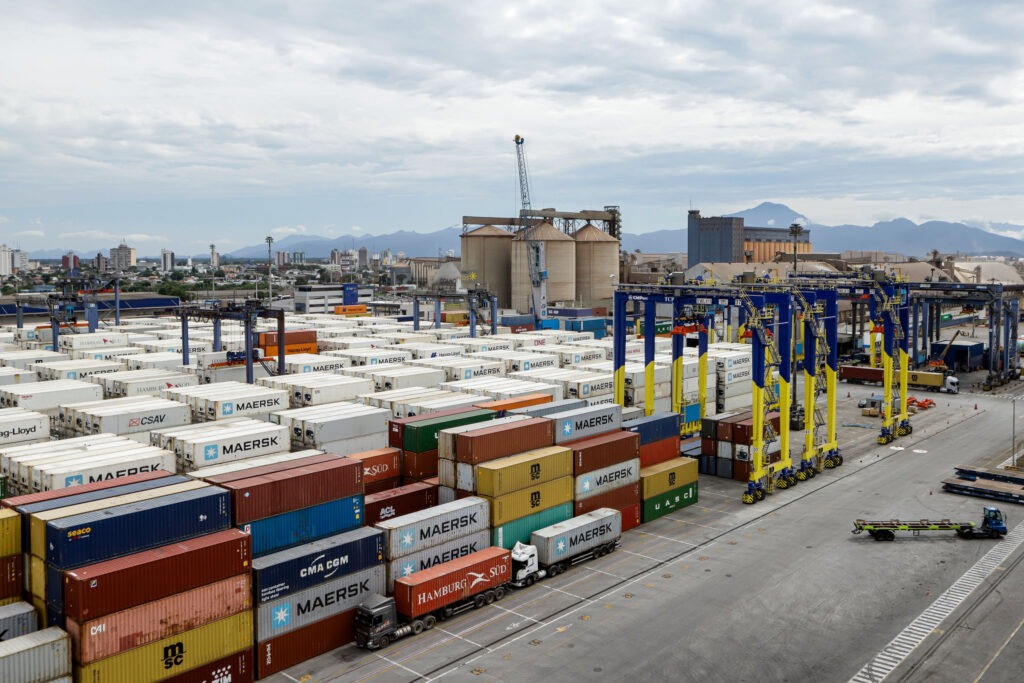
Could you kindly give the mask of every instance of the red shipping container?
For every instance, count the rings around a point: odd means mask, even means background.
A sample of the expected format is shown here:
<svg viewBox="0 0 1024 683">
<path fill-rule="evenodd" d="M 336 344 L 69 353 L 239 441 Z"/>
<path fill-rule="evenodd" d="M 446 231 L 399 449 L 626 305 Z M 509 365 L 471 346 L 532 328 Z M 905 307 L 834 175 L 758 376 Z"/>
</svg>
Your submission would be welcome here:
<svg viewBox="0 0 1024 683">
<path fill-rule="evenodd" d="M 749 480 L 750 469 L 750 465 L 749 461 L 734 460 L 733 461 L 733 479 L 737 481 L 746 482 Z"/>
<path fill-rule="evenodd" d="M 251 565 L 251 536 L 235 529 L 231 529 L 64 572 L 64 609 L 66 617 L 81 622 L 116 612 L 250 571 Z"/>
<path fill-rule="evenodd" d="M 701 448 L 700 455 L 715 456 L 717 452 L 717 440 L 715 439 L 701 437 Z"/>
<path fill-rule="evenodd" d="M 317 343 L 317 334 L 315 330 L 286 330 L 284 334 L 284 339 L 285 345 Z M 277 332 L 263 332 L 258 334 L 257 346 L 276 346 L 278 343 L 278 336 Z"/>
<path fill-rule="evenodd" d="M 255 675 L 252 649 L 248 648 L 218 660 L 201 666 L 168 679 L 164 679 L 164 683 L 252 683 L 255 679 Z"/>
<path fill-rule="evenodd" d="M 600 508 L 608 508 L 620 510 L 641 503 L 641 483 L 634 483 L 588 498 L 574 502 L 574 516 L 582 515 Z"/>
<path fill-rule="evenodd" d="M 363 463 L 363 481 L 365 486 L 380 481 L 392 479 L 399 477 L 401 473 L 401 457 L 402 453 L 400 448 L 382 448 L 354 454 L 347 456 Z"/>
<path fill-rule="evenodd" d="M 280 514 L 363 493 L 363 467 L 362 462 L 348 458 L 340 457 L 330 461 L 223 484 L 232 494 L 232 507 L 235 519 L 234 524 L 239 525 Z"/>
<path fill-rule="evenodd" d="M 257 643 L 256 648 L 256 661 L 257 679 L 262 679 L 316 656 L 343 646 L 353 641 L 355 636 L 355 610 L 350 610 L 294 630 L 274 638 Z"/>
<path fill-rule="evenodd" d="M 548 403 L 552 401 L 552 395 L 543 393 L 536 393 L 517 396 L 513 398 L 490 401 L 477 404 L 473 407 L 501 412 L 515 409 Z"/>
<path fill-rule="evenodd" d="M 622 531 L 624 532 L 637 527 L 641 524 L 642 503 L 638 503 L 634 505 L 620 510 L 622 517 Z"/>
<path fill-rule="evenodd" d="M 7 498 L 0 500 L 0 505 L 7 508 L 15 508 L 19 506 L 48 501 L 78 494 L 107 489 L 118 486 L 146 481 L 171 476 L 173 473 L 162 470 L 154 470 L 133 475 L 76 486 L 57 489 Z"/>
<path fill-rule="evenodd" d="M 574 472 L 576 476 L 640 457 L 640 439 L 639 434 L 633 432 L 619 431 L 567 442 L 560 445 L 572 448 Z"/>
<path fill-rule="evenodd" d="M 382 521 L 422 510 L 436 505 L 438 500 L 438 486 L 421 482 L 417 482 L 399 487 L 388 491 L 367 495 L 364 501 L 365 519 L 364 524 L 371 527 Z"/>
<path fill-rule="evenodd" d="M 436 449 L 431 451 L 421 452 L 404 451 L 402 461 L 402 477 L 419 480 L 438 476 L 438 452 Z"/>
<path fill-rule="evenodd" d="M 680 456 L 679 443 L 679 437 L 670 437 L 670 438 L 650 443 L 640 447 L 640 455 L 641 467 L 647 467 L 669 461 Z"/>
<path fill-rule="evenodd" d="M 476 465 L 518 453 L 554 445 L 554 421 L 543 418 L 531 418 L 524 420 L 459 434 L 456 437 L 456 461 L 469 464 Z"/>
<path fill-rule="evenodd" d="M 395 580 L 394 595 L 398 613 L 408 618 L 419 617 L 506 583 L 511 579 L 511 555 L 509 550 L 497 547 L 490 547 L 418 572 Z"/>
<path fill-rule="evenodd" d="M 434 485 L 439 486 L 440 484 L 439 477 L 435 476 L 421 480 L 425 483 Z M 413 483 L 412 481 L 404 483 Z"/>
<path fill-rule="evenodd" d="M 426 413 L 418 415 L 390 420 L 388 434 L 389 446 L 396 448 L 403 448 L 404 429 L 405 425 L 415 422 L 458 414 L 476 410 L 478 408 L 465 406 L 431 413 Z"/>
<path fill-rule="evenodd" d="M 250 573 L 241 575 L 209 584 L 112 614 L 106 615 L 80 624 L 70 619 L 65 620 L 65 629 L 71 637 L 73 660 L 80 664 L 87 664 L 234 615 L 252 607 Z"/>
<path fill-rule="evenodd" d="M 402 481 L 401 476 L 388 479 L 382 480 L 371 483 L 364 483 L 364 493 L 367 495 L 390 490 L 395 488 L 401 485 Z"/>
<path fill-rule="evenodd" d="M 307 466 L 336 460 L 341 457 L 335 454 L 324 453 L 319 455 L 308 456 L 287 461 L 234 471 L 212 476 L 199 478 L 210 483 L 221 485 L 231 482 Z"/>
<path fill-rule="evenodd" d="M 530 332 L 535 330 L 535 324 L 524 324 L 522 325 L 515 325 L 510 328 L 511 333 L 516 334 L 526 332 Z"/>
<path fill-rule="evenodd" d="M 24 558 L 20 553 L 2 558 L 0 558 L 0 599 L 2 599 L 20 596 L 23 588 L 23 574 Z"/>
</svg>

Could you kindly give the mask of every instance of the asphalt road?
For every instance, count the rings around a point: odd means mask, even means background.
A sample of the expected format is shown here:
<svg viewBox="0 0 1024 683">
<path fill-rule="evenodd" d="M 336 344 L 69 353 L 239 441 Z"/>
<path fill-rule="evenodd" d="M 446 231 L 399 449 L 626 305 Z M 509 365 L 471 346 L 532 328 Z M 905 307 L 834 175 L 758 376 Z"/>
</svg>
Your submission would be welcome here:
<svg viewBox="0 0 1024 683">
<path fill-rule="evenodd" d="M 958 464 L 1007 456 L 1010 448 L 1010 402 L 1001 396 L 940 396 L 937 408 L 913 417 L 914 433 L 886 447 L 874 444 L 876 421 L 860 416 L 854 402 L 870 388 L 844 388 L 840 408 L 840 439 L 847 464 L 751 507 L 739 504 L 740 483 L 700 476 L 700 503 L 627 533 L 618 551 L 444 624 L 442 629 L 401 640 L 379 654 L 349 646 L 306 662 L 270 679 L 276 682 L 466 680 L 620 681 L 638 677 L 654 681 L 848 681 L 998 542 L 958 540 L 951 532 L 901 537 L 889 544 L 850 533 L 854 518 L 952 518 L 979 521 L 983 500 L 942 493 L 940 482 Z M 937 628 L 893 673 L 889 680 L 968 681 L 1000 681 L 1016 672 L 1024 642 L 1024 628 L 1014 631 L 1024 619 L 1024 602 L 999 598 L 1024 584 L 1024 572 L 1013 564 L 1022 553 L 1017 551 L 948 618 L 952 629 Z M 1005 509 L 1012 528 L 1021 514 L 1015 509 Z"/>
</svg>

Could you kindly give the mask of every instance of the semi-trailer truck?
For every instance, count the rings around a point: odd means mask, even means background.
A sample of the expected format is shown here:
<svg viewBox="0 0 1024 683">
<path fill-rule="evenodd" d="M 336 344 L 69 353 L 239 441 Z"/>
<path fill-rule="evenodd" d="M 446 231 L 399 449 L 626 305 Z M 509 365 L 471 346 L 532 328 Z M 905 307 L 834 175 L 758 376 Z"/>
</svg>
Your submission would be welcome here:
<svg viewBox="0 0 1024 683">
<path fill-rule="evenodd" d="M 931 372 L 909 371 L 908 376 L 908 386 L 938 392 L 957 394 L 959 390 L 959 379 L 953 375 L 937 372 Z M 840 365 L 839 370 L 839 379 L 851 383 L 874 383 L 881 384 L 883 380 L 883 368 L 853 365 Z M 898 375 L 894 374 L 894 381 L 898 381 Z"/>
</svg>

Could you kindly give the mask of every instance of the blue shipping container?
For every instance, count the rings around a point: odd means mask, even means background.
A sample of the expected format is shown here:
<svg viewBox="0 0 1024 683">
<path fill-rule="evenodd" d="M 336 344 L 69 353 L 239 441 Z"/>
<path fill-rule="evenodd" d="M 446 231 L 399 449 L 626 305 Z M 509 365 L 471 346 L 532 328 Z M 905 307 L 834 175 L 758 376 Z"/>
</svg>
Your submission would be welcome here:
<svg viewBox="0 0 1024 683">
<path fill-rule="evenodd" d="M 254 595 L 257 603 L 262 603 L 280 598 L 346 574 L 357 572 L 384 562 L 384 532 L 375 528 L 361 528 L 352 531 L 272 554 L 254 560 L 252 565 Z"/>
<path fill-rule="evenodd" d="M 252 556 L 257 557 L 300 544 L 307 543 L 359 527 L 363 525 L 363 495 L 357 495 L 255 521 L 238 527 L 243 531 L 252 535 Z"/>
<path fill-rule="evenodd" d="M 358 283 L 344 283 L 342 287 L 343 291 L 343 305 L 354 305 L 358 304 Z"/>
<path fill-rule="evenodd" d="M 69 569 L 216 532 L 230 527 L 231 515 L 229 494 L 226 490 L 211 486 L 153 499 L 49 521 L 46 530 L 46 562 L 60 569 Z"/>
<path fill-rule="evenodd" d="M 681 425 L 680 415 L 675 413 L 656 413 L 651 415 L 633 419 L 623 422 L 623 429 L 640 434 L 640 445 L 645 445 L 680 435 Z"/>
<path fill-rule="evenodd" d="M 538 321 L 536 325 L 536 329 L 541 330 L 559 330 L 559 321 L 555 319 L 544 319 Z"/>
<path fill-rule="evenodd" d="M 683 406 L 683 422 L 689 423 L 691 422 L 695 422 L 701 419 L 700 414 L 700 405 L 698 403 Z"/>
<path fill-rule="evenodd" d="M 513 327 L 534 324 L 535 321 L 533 316 L 527 314 L 525 315 L 512 315 L 502 316 L 499 321 L 501 325 Z"/>
</svg>

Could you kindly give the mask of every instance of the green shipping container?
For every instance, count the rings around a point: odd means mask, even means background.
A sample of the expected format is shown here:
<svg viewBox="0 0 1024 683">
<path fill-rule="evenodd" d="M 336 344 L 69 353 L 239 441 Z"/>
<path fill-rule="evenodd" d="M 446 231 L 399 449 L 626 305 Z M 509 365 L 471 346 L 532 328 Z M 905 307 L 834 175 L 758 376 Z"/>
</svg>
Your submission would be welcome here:
<svg viewBox="0 0 1024 683">
<path fill-rule="evenodd" d="M 573 503 L 566 503 L 561 505 L 508 522 L 500 526 L 494 527 L 491 532 L 492 545 L 507 549 L 511 549 L 518 541 L 529 545 L 532 532 L 545 527 L 570 519 L 573 512 Z"/>
<path fill-rule="evenodd" d="M 698 502 L 698 482 L 692 483 L 656 496 L 642 502 L 642 522 L 646 523 Z"/>
<path fill-rule="evenodd" d="M 438 446 L 438 432 L 453 427 L 495 419 L 499 414 L 495 411 L 479 409 L 463 413 L 415 422 L 405 425 L 403 433 L 403 449 L 417 453 L 436 450 Z"/>
</svg>

